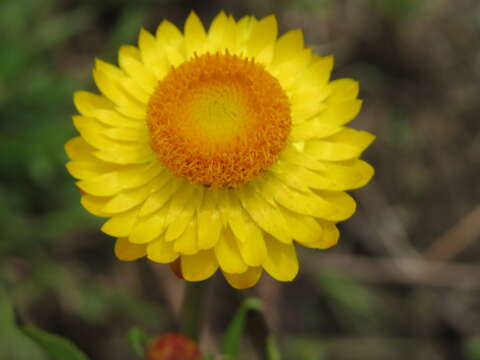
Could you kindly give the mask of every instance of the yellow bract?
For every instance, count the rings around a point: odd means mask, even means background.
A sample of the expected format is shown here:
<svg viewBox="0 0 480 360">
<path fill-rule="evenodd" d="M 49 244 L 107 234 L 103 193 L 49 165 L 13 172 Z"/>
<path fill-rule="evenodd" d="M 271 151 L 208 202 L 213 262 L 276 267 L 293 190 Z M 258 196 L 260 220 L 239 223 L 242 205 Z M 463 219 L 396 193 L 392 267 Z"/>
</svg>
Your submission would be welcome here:
<svg viewBox="0 0 480 360">
<path fill-rule="evenodd" d="M 359 113 L 361 105 L 358 83 L 350 79 L 329 80 L 334 58 L 315 55 L 303 42 L 301 30 L 290 31 L 279 37 L 275 16 L 258 19 L 248 16 L 237 21 L 222 12 L 213 21 L 208 30 L 193 12 L 186 21 L 183 33 L 167 20 L 162 23 L 154 35 L 141 29 L 137 46 L 121 46 L 118 59 L 119 67 L 97 60 L 93 73 L 100 95 L 79 90 L 73 97 L 79 115 L 74 116 L 73 122 L 80 135 L 66 143 L 65 149 L 70 159 L 67 166 L 82 193 L 81 204 L 93 214 L 107 219 L 101 230 L 117 239 L 114 252 L 119 259 L 129 261 L 144 257 L 156 262 L 179 266 L 181 276 L 188 281 L 201 281 L 210 277 L 220 268 L 229 284 L 238 290 L 256 285 L 263 270 L 279 281 L 293 281 L 299 270 L 296 248 L 298 244 L 315 249 L 325 249 L 337 244 L 339 234 L 336 223 L 352 216 L 356 207 L 355 201 L 344 191 L 358 188 L 368 183 L 374 172 L 371 166 L 359 158 L 375 136 L 344 126 Z M 275 141 L 274 134 L 285 134 L 285 139 L 255 173 L 247 169 L 260 161 L 261 147 Z M 156 113 L 169 115 L 159 119 L 163 130 L 161 142 L 151 127 L 151 104 L 159 90 L 164 91 L 155 106 Z M 235 141 L 237 151 L 226 157 L 219 156 Z M 189 74 L 198 78 L 171 75 L 188 67 Z M 230 182 L 237 170 L 251 175 Z M 198 175 L 198 158 L 205 174 L 217 174 L 213 177 Z M 176 135 L 174 151 L 166 147 Z M 274 117 L 282 111 L 286 112 L 280 122 Z M 284 95 L 285 102 L 270 101 Z M 188 91 L 171 96 L 182 87 Z M 244 76 L 247 71 L 255 71 L 255 76 Z"/>
</svg>

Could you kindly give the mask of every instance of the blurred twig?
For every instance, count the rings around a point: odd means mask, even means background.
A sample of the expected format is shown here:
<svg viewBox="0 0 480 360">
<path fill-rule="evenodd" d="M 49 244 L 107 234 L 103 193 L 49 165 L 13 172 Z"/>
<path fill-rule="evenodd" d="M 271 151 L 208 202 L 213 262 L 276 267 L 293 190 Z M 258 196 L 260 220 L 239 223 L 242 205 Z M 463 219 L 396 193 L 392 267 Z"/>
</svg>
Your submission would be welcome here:
<svg viewBox="0 0 480 360">
<path fill-rule="evenodd" d="M 479 238 L 480 234 L 480 206 L 477 206 L 462 218 L 452 227 L 441 236 L 434 241 L 431 246 L 424 251 L 423 255 L 427 260 L 436 261 L 441 261 L 446 262 L 460 253 L 471 244 L 474 240 Z"/>
<path fill-rule="evenodd" d="M 306 265 L 309 269 L 311 273 L 318 273 L 325 269 L 332 270 L 339 270 L 353 277 L 368 281 L 379 283 L 397 283 L 418 286 L 426 286 L 447 287 L 480 288 L 480 282 L 477 281 L 480 277 L 480 265 L 458 264 L 451 264 L 406 257 L 394 259 L 386 258 L 375 258 L 363 256 L 358 256 L 331 254 L 326 254 L 322 255 L 320 261 L 317 254 L 305 254 L 307 257 Z M 409 273 L 398 271 L 398 267 L 412 269 Z"/>
<path fill-rule="evenodd" d="M 414 257 L 419 256 L 418 252 L 410 243 L 408 239 L 408 234 L 401 218 L 395 209 L 387 203 L 385 194 L 375 181 L 372 181 L 367 188 L 363 189 L 357 194 L 362 204 L 369 204 L 364 209 L 363 213 L 365 218 L 361 219 L 360 213 L 356 217 L 361 223 L 368 226 L 365 231 L 359 232 L 366 244 L 370 248 L 376 253 L 380 253 L 382 248 L 389 254 L 396 257 Z M 357 224 L 352 220 L 345 225 L 351 225 L 355 229 Z M 408 268 L 403 270 L 408 272 Z"/>
</svg>

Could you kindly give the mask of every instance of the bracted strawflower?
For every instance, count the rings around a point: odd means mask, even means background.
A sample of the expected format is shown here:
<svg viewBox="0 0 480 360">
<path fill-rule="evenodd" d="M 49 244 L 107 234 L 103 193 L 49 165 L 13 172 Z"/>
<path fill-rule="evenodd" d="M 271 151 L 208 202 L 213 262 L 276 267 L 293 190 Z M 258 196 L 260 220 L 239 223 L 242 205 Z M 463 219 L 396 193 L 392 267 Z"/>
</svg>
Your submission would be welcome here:
<svg viewBox="0 0 480 360">
<path fill-rule="evenodd" d="M 249 288 L 258 282 L 263 270 L 279 281 L 291 281 L 298 273 L 297 245 L 317 249 L 326 249 L 336 244 L 340 235 L 335 224 L 350 217 L 355 211 L 355 201 L 344 191 L 364 186 L 373 175 L 373 168 L 359 158 L 375 136 L 345 126 L 360 110 L 358 83 L 350 79 L 329 81 L 334 59 L 317 55 L 304 45 L 302 32 L 294 29 L 277 38 L 277 23 L 274 15 L 259 19 L 247 15 L 238 21 L 222 12 L 215 18 L 207 31 L 193 12 L 186 21 L 183 34 L 171 22 L 163 21 L 154 35 L 144 30 L 140 31 L 138 46 L 121 46 L 118 58 L 119 67 L 97 60 L 93 73 L 100 95 L 82 91 L 75 93 L 74 102 L 80 114 L 72 119 L 80 135 L 66 143 L 66 151 L 71 160 L 66 166 L 82 192 L 81 203 L 92 214 L 108 219 L 101 228 L 104 232 L 116 238 L 115 253 L 119 259 L 128 261 L 146 257 L 154 262 L 171 264 L 187 282 L 209 279 L 219 268 L 233 288 Z"/>
<path fill-rule="evenodd" d="M 170 333 L 159 336 L 151 342 L 146 350 L 145 360 L 201 360 L 201 354 L 196 343 L 192 340 L 180 334 L 174 333 Z"/>
</svg>

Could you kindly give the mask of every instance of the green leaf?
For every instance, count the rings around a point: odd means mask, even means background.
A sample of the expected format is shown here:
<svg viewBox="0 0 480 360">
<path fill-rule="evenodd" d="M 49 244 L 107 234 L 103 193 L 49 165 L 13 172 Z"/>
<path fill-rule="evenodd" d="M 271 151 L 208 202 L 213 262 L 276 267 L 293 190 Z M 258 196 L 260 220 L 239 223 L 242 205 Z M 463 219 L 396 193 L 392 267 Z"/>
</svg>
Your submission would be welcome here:
<svg viewBox="0 0 480 360">
<path fill-rule="evenodd" d="M 16 325 L 14 312 L 11 304 L 6 295 L 6 291 L 0 286 L 0 359 L 30 360 L 46 360 L 47 357 L 40 348 L 18 329 Z"/>
<path fill-rule="evenodd" d="M 480 338 L 478 337 L 472 337 L 465 340 L 464 345 L 466 356 L 467 359 L 472 360 L 480 360 Z"/>
<path fill-rule="evenodd" d="M 267 341 L 267 352 L 268 360 L 280 360 L 281 358 L 280 350 L 279 349 L 275 338 L 273 335 L 269 335 Z"/>
<path fill-rule="evenodd" d="M 260 299 L 251 297 L 244 300 L 234 317 L 230 323 L 226 331 L 223 341 L 223 354 L 230 357 L 234 358 L 238 355 L 238 351 L 240 339 L 243 334 L 245 328 L 246 322 L 246 318 L 248 311 L 253 310 L 257 311 L 261 311 L 262 304 Z"/>
<path fill-rule="evenodd" d="M 135 353 L 137 355 L 141 358 L 143 358 L 145 352 L 145 348 L 149 341 L 149 337 L 144 331 L 144 330 L 137 327 L 135 327 L 130 329 L 128 336 L 129 342 Z"/>
<path fill-rule="evenodd" d="M 88 360 L 87 356 L 82 352 L 69 340 L 57 335 L 49 333 L 41 329 L 28 325 L 22 328 L 24 334 L 26 335 L 42 348 L 55 360 Z"/>
</svg>

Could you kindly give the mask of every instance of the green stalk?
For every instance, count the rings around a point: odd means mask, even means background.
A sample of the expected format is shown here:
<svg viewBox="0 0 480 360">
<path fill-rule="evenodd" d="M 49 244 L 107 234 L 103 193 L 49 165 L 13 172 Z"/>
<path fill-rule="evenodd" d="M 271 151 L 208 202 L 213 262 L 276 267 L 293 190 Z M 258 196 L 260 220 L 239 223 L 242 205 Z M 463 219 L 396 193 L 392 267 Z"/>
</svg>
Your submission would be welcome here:
<svg viewBox="0 0 480 360">
<path fill-rule="evenodd" d="M 208 284 L 207 280 L 202 282 L 186 282 L 180 318 L 180 331 L 181 333 L 198 342 L 200 336 L 204 311 L 204 305 L 208 288 Z"/>
</svg>

